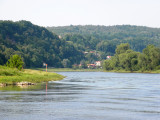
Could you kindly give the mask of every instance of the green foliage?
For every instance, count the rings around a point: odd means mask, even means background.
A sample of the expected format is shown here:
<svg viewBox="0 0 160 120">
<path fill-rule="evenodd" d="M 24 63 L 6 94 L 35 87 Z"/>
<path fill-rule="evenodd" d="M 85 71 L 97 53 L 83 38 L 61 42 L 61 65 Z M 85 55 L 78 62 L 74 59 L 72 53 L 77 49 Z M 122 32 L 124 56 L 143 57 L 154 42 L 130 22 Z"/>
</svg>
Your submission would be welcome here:
<svg viewBox="0 0 160 120">
<path fill-rule="evenodd" d="M 116 49 L 116 54 L 120 54 L 124 53 L 128 50 L 130 49 L 129 44 L 127 43 L 123 43 L 119 45 L 118 45 Z"/>
<path fill-rule="evenodd" d="M 142 54 L 141 57 L 142 61 L 141 59 L 139 65 L 140 63 L 140 65 L 143 69 L 144 70 L 153 70 L 157 68 L 158 65 L 159 67 L 160 63 L 160 48 L 157 48 L 153 45 L 148 45 L 147 48 L 144 49 Z"/>
<path fill-rule="evenodd" d="M 68 59 L 71 63 L 69 64 L 75 64 L 80 62 L 84 57 L 83 53 L 72 43 L 69 43 L 64 40 L 60 39 L 58 36 L 53 33 L 49 32 L 46 28 L 35 25 L 34 26 L 31 22 L 25 21 L 20 21 L 16 22 L 8 21 L 0 21 L 0 65 L 4 65 L 10 57 L 12 55 L 16 54 L 21 55 L 22 59 L 23 57 L 25 67 L 42 67 L 43 63 L 47 63 L 50 67 L 63 67 L 62 63 L 63 59 Z"/>
<path fill-rule="evenodd" d="M 18 82 L 29 82 L 34 83 L 47 82 L 53 80 L 51 81 L 56 80 L 60 80 L 64 78 L 65 77 L 56 73 L 51 73 L 42 71 L 32 70 L 26 69 L 22 71 L 17 70 L 19 69 L 4 67 L 6 66 L 0 66 L 0 83 L 9 84 L 14 84 Z"/>
<path fill-rule="evenodd" d="M 147 45 L 152 44 L 160 47 L 160 29 L 156 28 L 151 28 L 139 26 L 122 25 L 114 26 L 94 26 L 90 25 L 84 26 L 76 26 L 70 25 L 72 26 L 58 27 L 48 27 L 46 28 L 35 25 L 28 21 L 20 21 L 16 22 L 8 21 L 0 21 L 0 65 L 4 65 L 10 57 L 15 54 L 21 55 L 24 61 L 24 67 L 42 67 L 43 63 L 47 63 L 51 67 L 70 67 L 75 64 L 79 64 L 82 60 L 92 63 L 97 60 L 100 61 L 106 59 L 107 55 L 113 56 L 116 52 L 117 56 L 113 59 L 117 59 L 113 63 L 111 62 L 112 69 L 123 69 L 130 70 L 134 70 L 138 68 L 136 67 L 130 69 L 130 66 L 137 66 L 137 57 L 132 57 L 133 52 L 127 54 L 129 55 L 119 55 L 131 49 L 141 52 Z M 138 65 L 145 70 L 151 70 L 155 68 L 159 61 L 154 59 L 158 51 L 154 49 L 149 48 L 149 53 L 147 49 L 143 56 L 137 55 L 146 60 L 147 64 L 143 63 L 145 61 L 140 61 L 139 58 L 138 56 Z M 69 66 L 65 66 L 63 60 L 69 60 Z M 121 62 L 119 61 L 119 57 L 123 58 Z M 148 61 L 150 63 L 151 60 L 152 65 L 148 65 Z M 126 66 L 122 65 L 124 62 L 127 63 Z M 120 43 L 124 43 L 121 45 L 116 48 Z M 128 62 L 128 59 L 131 59 L 131 63 Z M 144 65 L 142 67 L 140 64 L 140 62 Z M 146 56 L 150 53 L 150 57 Z M 57 36 L 61 34 L 61 37 Z"/>
<path fill-rule="evenodd" d="M 56 27 L 47 27 L 48 30 L 52 31 L 52 32 L 62 36 L 67 41 L 73 41 L 73 43 L 80 46 L 86 50 L 93 49 L 91 50 L 96 50 L 96 49 L 103 52 L 112 54 L 113 55 L 115 51 L 116 45 L 118 45 L 121 43 L 129 43 L 131 48 L 132 49 L 136 51 L 142 52 L 142 51 L 147 45 L 152 44 L 158 46 L 160 46 L 160 29 L 158 28 L 152 28 L 140 26 L 123 25 L 109 26 L 101 26 L 97 25 L 97 26 L 92 25 L 88 25 L 82 26 L 80 25 L 76 26 L 70 25 L 72 26 Z M 108 43 L 112 45 L 110 46 L 114 46 L 114 50 L 104 48 L 104 46 L 109 46 L 105 44 Z"/>
<path fill-rule="evenodd" d="M 80 63 L 80 67 L 78 68 L 87 68 L 87 62 L 84 61 L 86 60 L 82 60 Z"/>
<path fill-rule="evenodd" d="M 70 68 L 71 66 L 70 61 L 67 59 L 63 59 L 62 63 L 64 68 Z"/>
<path fill-rule="evenodd" d="M 119 65 L 121 68 L 126 70 L 127 71 L 135 71 L 139 69 L 138 66 L 138 59 L 139 53 L 131 50 L 128 50 L 124 53 L 119 54 Z"/>
<path fill-rule="evenodd" d="M 72 26 L 56 27 L 47 27 L 47 29 L 61 36 L 64 40 L 73 44 L 78 48 L 78 50 L 85 52 L 94 51 L 96 51 L 100 54 L 94 58 L 88 59 L 87 55 L 85 55 L 85 61 L 91 61 L 102 60 L 106 58 L 106 56 L 113 56 L 115 53 L 116 46 L 122 43 L 128 43 L 131 45 L 126 47 L 125 49 L 124 47 L 124 51 L 130 48 L 134 50 L 135 51 L 142 52 L 142 51 L 147 45 L 152 44 L 158 46 L 160 46 L 160 29 L 156 28 L 152 28 L 140 26 L 123 25 L 111 26 L 100 26 L 88 25 L 82 26 L 80 25 L 76 26 L 70 25 Z M 117 51 L 117 55 L 118 54 L 120 54 L 118 52 L 123 52 L 123 50 L 121 51 Z"/>
<path fill-rule="evenodd" d="M 21 75 L 21 73 L 18 69 L 14 68 L 7 67 L 5 66 L 1 66 L 0 64 L 0 76 L 8 76 Z"/>
<path fill-rule="evenodd" d="M 6 64 L 7 66 L 13 68 L 17 68 L 18 70 L 22 70 L 24 62 L 23 61 L 21 57 L 22 56 L 17 55 L 13 55 L 13 57 L 12 55 Z"/>
<path fill-rule="evenodd" d="M 118 70 L 133 71 L 137 71 L 139 70 L 143 72 L 143 71 L 147 71 L 156 70 L 160 68 L 160 48 L 157 48 L 153 45 L 148 45 L 143 51 L 143 53 L 136 52 L 130 49 L 129 48 L 129 44 L 119 44 L 121 45 L 117 46 L 116 53 L 112 58 L 107 60 L 104 62 L 104 66 L 105 70 Z"/>
</svg>

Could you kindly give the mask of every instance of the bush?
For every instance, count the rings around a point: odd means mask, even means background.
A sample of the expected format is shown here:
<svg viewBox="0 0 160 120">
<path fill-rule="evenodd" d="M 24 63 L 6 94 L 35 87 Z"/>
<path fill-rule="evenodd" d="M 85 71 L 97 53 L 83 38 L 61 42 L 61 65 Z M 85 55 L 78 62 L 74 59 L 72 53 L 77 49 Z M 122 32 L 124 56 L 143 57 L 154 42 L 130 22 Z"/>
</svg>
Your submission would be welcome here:
<svg viewBox="0 0 160 120">
<path fill-rule="evenodd" d="M 13 68 L 17 68 L 18 70 L 22 70 L 24 62 L 22 60 L 21 56 L 17 55 L 12 55 L 14 56 L 11 56 L 9 60 L 8 60 L 6 65 L 9 67 Z"/>
<path fill-rule="evenodd" d="M 21 73 L 18 69 L 14 68 L 8 68 L 10 67 L 2 66 L 0 64 L 0 76 L 13 76 L 17 75 L 17 76 L 21 75 Z"/>
</svg>

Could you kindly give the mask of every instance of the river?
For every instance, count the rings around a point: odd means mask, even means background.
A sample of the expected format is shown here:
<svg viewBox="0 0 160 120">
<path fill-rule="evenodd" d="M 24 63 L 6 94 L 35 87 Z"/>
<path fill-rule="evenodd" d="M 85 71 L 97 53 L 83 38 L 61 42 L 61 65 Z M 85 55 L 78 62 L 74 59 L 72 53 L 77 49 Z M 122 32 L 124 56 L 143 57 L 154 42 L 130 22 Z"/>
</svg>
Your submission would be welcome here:
<svg viewBox="0 0 160 120">
<path fill-rule="evenodd" d="M 22 88 L 14 86 L 11 86 L 0 88 L 0 120 L 31 120 L 29 119 L 38 120 L 160 120 L 160 74 L 152 74 L 130 73 L 118 73 L 96 72 L 58 72 L 58 73 L 68 77 L 60 81 L 51 82 Z"/>
</svg>

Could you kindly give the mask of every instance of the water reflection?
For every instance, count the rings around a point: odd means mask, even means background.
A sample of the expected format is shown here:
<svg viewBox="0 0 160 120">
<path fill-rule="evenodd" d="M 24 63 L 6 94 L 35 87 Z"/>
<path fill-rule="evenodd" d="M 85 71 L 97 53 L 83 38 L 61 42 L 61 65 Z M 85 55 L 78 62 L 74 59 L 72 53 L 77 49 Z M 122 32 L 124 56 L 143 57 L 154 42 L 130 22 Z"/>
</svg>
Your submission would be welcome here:
<svg viewBox="0 0 160 120">
<path fill-rule="evenodd" d="M 0 112 L 1 120 L 29 120 L 27 119 L 42 120 L 46 119 L 49 120 L 106 120 L 106 119 L 113 120 L 121 119 L 124 120 L 143 120 L 141 119 L 150 120 L 155 120 L 160 118 L 160 94 L 160 74 L 129 74 L 94 72 L 59 72 L 68 77 L 61 81 L 52 82 L 40 84 L 33 86 L 24 87 L 22 88 L 14 86 L 9 86 L 0 88 Z"/>
</svg>

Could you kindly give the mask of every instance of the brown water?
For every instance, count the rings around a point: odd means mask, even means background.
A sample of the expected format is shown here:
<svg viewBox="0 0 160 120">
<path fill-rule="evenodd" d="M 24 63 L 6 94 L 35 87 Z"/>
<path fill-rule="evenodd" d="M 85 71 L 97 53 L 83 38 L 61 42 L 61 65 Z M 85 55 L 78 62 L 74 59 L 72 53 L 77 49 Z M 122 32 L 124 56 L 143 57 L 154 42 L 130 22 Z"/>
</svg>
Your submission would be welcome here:
<svg viewBox="0 0 160 120">
<path fill-rule="evenodd" d="M 93 72 L 60 72 L 58 73 L 67 76 L 64 80 L 60 81 L 46 83 L 35 86 L 31 86 L 27 88 L 23 88 L 12 86 L 0 88 L 0 120 L 58 120 L 160 120 L 160 74 L 149 74 L 127 73 L 115 73 Z"/>
</svg>

